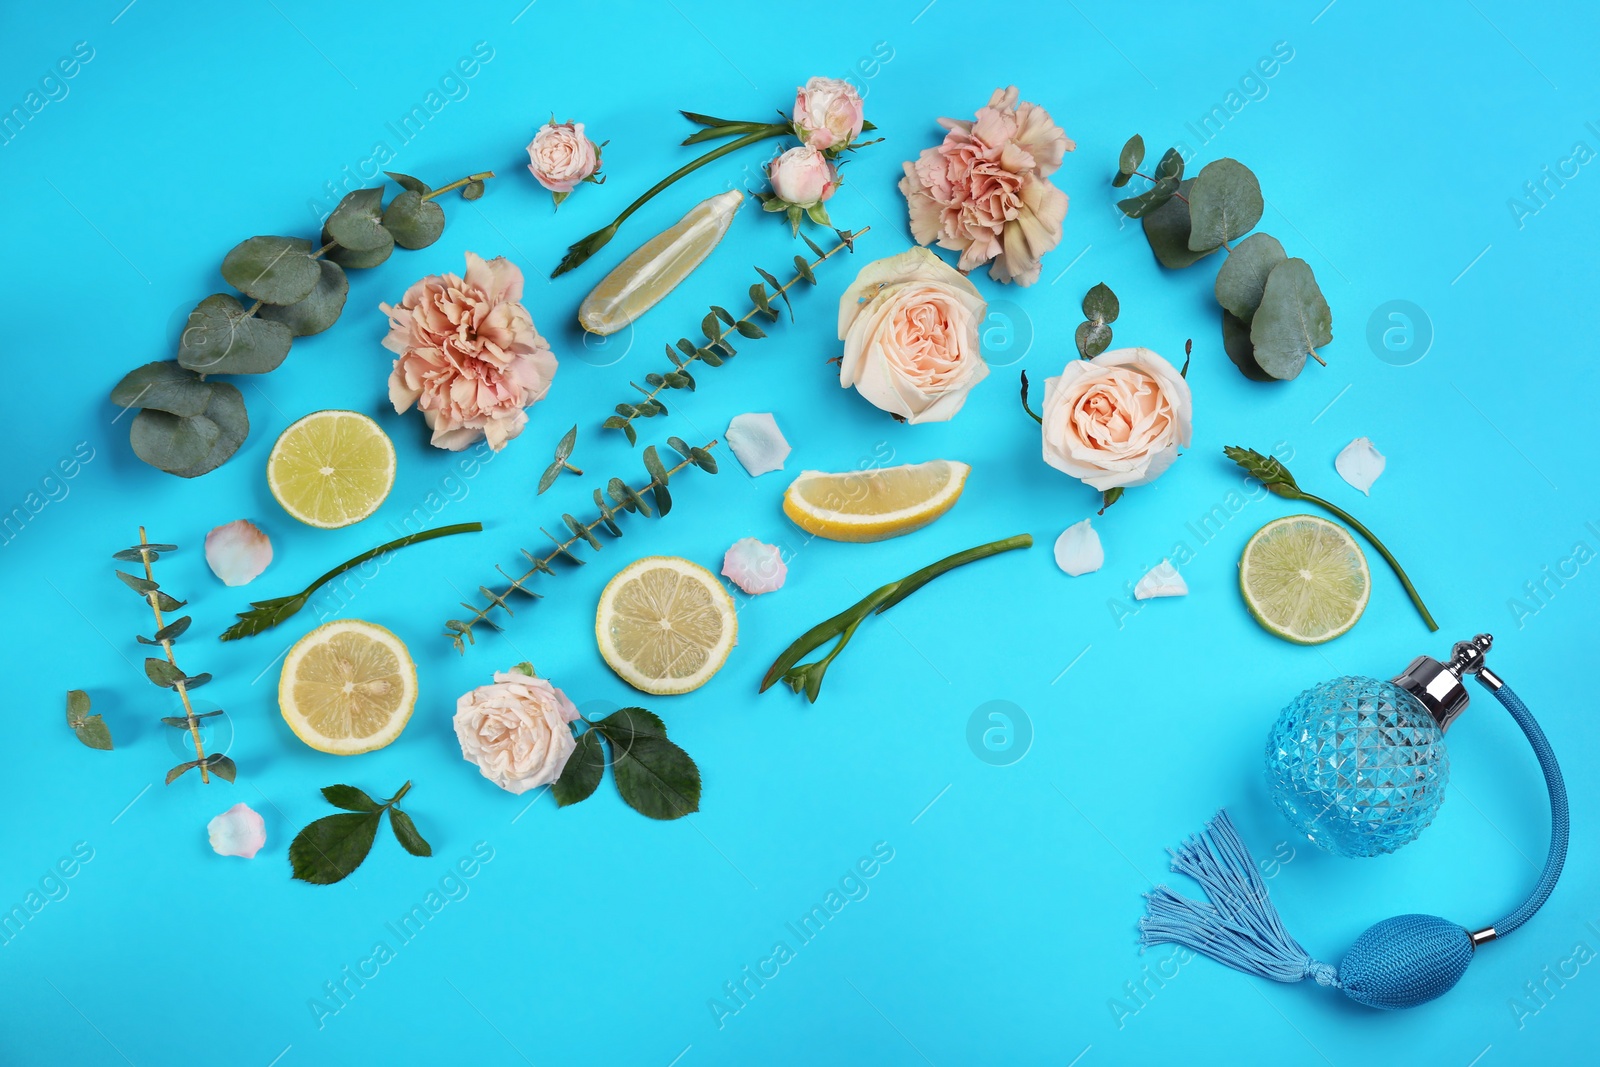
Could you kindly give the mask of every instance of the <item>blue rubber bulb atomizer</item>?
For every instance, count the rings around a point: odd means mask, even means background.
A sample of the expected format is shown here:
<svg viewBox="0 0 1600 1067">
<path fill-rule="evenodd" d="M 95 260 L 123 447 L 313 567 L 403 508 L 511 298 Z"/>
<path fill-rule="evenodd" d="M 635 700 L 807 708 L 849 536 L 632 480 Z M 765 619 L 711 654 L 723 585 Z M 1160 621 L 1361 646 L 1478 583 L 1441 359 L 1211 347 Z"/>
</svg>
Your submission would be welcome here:
<svg viewBox="0 0 1600 1067">
<path fill-rule="evenodd" d="M 1268 776 L 1278 807 L 1314 844 L 1344 856 L 1369 856 L 1390 852 L 1415 839 L 1436 814 L 1449 774 L 1443 733 L 1469 704 L 1464 679 L 1470 675 L 1497 697 L 1529 741 L 1545 779 L 1551 810 L 1551 840 L 1538 886 L 1521 904 L 1495 923 L 1473 930 L 1438 916 L 1407 914 L 1377 922 L 1360 936 L 1337 967 L 1313 959 L 1285 929 L 1255 863 L 1225 810 L 1173 853 L 1172 869 L 1196 880 L 1210 900 L 1197 902 L 1160 885 L 1147 895 L 1147 915 L 1139 922 L 1142 944 L 1180 944 L 1245 973 L 1289 983 L 1310 979 L 1342 990 L 1352 1001 L 1381 1010 L 1414 1007 L 1444 994 L 1458 982 L 1480 946 L 1508 935 L 1529 920 L 1551 895 L 1564 864 L 1569 838 L 1568 802 L 1561 772 L 1545 735 L 1517 695 L 1483 664 L 1493 638 L 1485 633 L 1455 646 L 1449 663 L 1421 656 L 1392 681 L 1347 676 L 1310 688 L 1283 710 L 1268 736 Z"/>
</svg>

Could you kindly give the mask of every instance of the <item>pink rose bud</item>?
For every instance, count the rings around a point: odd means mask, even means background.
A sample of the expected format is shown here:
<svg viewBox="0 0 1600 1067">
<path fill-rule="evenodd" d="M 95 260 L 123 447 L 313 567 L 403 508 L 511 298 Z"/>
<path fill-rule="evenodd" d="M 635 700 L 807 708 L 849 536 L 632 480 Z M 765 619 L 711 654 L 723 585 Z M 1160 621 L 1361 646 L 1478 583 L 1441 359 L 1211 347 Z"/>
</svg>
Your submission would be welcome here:
<svg viewBox="0 0 1600 1067">
<path fill-rule="evenodd" d="M 807 145 L 820 150 L 841 151 L 860 135 L 864 122 L 864 105 L 859 92 L 846 80 L 812 76 L 804 86 L 798 89 L 792 116 L 797 136 Z"/>
<path fill-rule="evenodd" d="M 600 152 L 598 147 L 584 135 L 584 124 L 570 122 L 559 124 L 548 123 L 540 127 L 527 149 L 530 160 L 528 169 L 545 189 L 558 194 L 570 193 L 578 184 L 594 175 L 600 169 Z"/>
<path fill-rule="evenodd" d="M 784 152 L 768 164 L 768 175 L 773 193 L 780 200 L 800 208 L 811 208 L 831 198 L 839 184 L 838 174 L 832 164 L 821 151 L 808 145 L 801 145 Z"/>
</svg>

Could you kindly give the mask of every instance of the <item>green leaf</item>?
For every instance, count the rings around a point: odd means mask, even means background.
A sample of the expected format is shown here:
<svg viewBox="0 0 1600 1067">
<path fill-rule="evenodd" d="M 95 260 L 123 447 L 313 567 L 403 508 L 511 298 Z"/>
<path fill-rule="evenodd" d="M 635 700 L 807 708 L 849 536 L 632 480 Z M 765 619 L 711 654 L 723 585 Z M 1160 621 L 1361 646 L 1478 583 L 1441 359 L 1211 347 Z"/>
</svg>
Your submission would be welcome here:
<svg viewBox="0 0 1600 1067">
<path fill-rule="evenodd" d="M 698 810 L 701 791 L 701 780 L 698 767 L 685 751 L 664 737 L 635 733 L 627 743 L 619 743 L 611 731 L 606 733 L 613 746 L 613 773 L 620 793 L 626 803 L 645 816 L 661 820 L 672 820 Z"/>
<path fill-rule="evenodd" d="M 145 660 L 144 668 L 147 676 L 151 682 L 161 687 L 172 688 L 176 683 L 184 678 L 183 672 L 167 660 L 152 657 Z"/>
<path fill-rule="evenodd" d="M 1267 278 L 1272 270 L 1287 258 L 1280 243 L 1268 233 L 1256 233 L 1246 238 L 1230 252 L 1219 269 L 1214 287 L 1215 296 L 1220 305 L 1242 322 L 1248 324 L 1262 301 Z"/>
<path fill-rule="evenodd" d="M 292 329 L 284 323 L 248 314 L 239 301 L 226 294 L 215 294 L 204 299 L 190 314 L 181 336 L 177 360 L 185 369 L 205 374 L 253 374 L 270 372 L 278 367 L 289 352 L 293 337 Z M 319 279 L 322 272 L 313 264 Z"/>
<path fill-rule="evenodd" d="M 749 294 L 753 305 L 760 310 L 769 314 L 773 314 L 765 287 L 760 283 L 751 283 Z"/>
<path fill-rule="evenodd" d="M 204 415 L 182 419 L 165 412 L 146 410 L 140 412 L 130 429 L 130 442 L 139 458 L 158 468 L 185 478 L 197 477 L 214 469 L 233 455 L 248 434 L 249 423 L 241 395 L 235 386 L 215 382 L 211 401 Z"/>
<path fill-rule="evenodd" d="M 117 570 L 116 575 L 130 588 L 143 596 L 160 588 L 158 583 L 150 579 Z"/>
<path fill-rule="evenodd" d="M 1082 303 L 1082 310 L 1085 317 L 1091 321 L 1109 323 L 1116 321 L 1120 310 L 1120 305 L 1118 299 L 1112 290 L 1103 283 L 1098 283 L 1087 292 Z"/>
<path fill-rule="evenodd" d="M 170 785 L 186 772 L 200 765 L 202 760 L 193 760 L 175 766 L 169 770 L 165 778 L 165 784 Z"/>
<path fill-rule="evenodd" d="M 395 247 L 391 234 L 388 242 L 374 249 L 365 251 L 357 251 L 336 244 L 325 253 L 325 258 L 334 262 L 347 269 L 363 269 L 379 266 L 390 257 Z M 320 236 L 324 246 L 334 241 L 325 225 Z"/>
<path fill-rule="evenodd" d="M 576 423 L 559 441 L 555 451 L 555 459 L 559 462 L 565 463 L 570 457 L 574 449 L 577 436 L 578 428 Z"/>
<path fill-rule="evenodd" d="M 212 753 L 205 758 L 204 763 L 209 772 L 230 783 L 235 782 L 237 770 L 235 762 L 228 756 L 216 753 Z"/>
<path fill-rule="evenodd" d="M 164 716 L 159 720 L 164 724 L 177 729 L 189 730 L 188 716 Z M 197 721 L 224 714 L 219 710 L 200 713 L 195 713 L 193 717 Z"/>
<path fill-rule="evenodd" d="M 180 416 L 192 416 L 204 413 L 213 386 L 174 360 L 150 362 L 132 370 L 120 380 L 111 393 L 112 403 L 124 408 L 140 407 L 164 411 Z"/>
<path fill-rule="evenodd" d="M 718 469 L 715 458 L 709 452 L 704 449 L 696 447 L 690 450 L 689 458 L 697 467 L 709 474 L 716 474 Z"/>
<path fill-rule="evenodd" d="M 1281 380 L 1292 380 L 1302 371 L 1307 357 L 1317 348 L 1332 343 L 1331 311 L 1316 282 L 1311 268 L 1303 259 L 1290 258 L 1274 267 L 1268 277 L 1261 303 L 1252 320 L 1250 334 L 1256 361 L 1266 373 Z"/>
<path fill-rule="evenodd" d="M 278 305 L 294 304 L 308 296 L 318 283 L 320 273 L 311 243 L 305 239 L 276 236 L 255 236 L 237 245 L 224 258 L 221 269 L 224 279 L 251 299 Z"/>
<path fill-rule="evenodd" d="M 391 827 L 399 843 L 411 854 L 420 857 L 430 857 L 433 853 L 430 844 L 421 836 L 410 816 L 396 807 L 391 807 L 389 811 Z"/>
<path fill-rule="evenodd" d="M 647 446 L 642 455 L 644 464 L 654 483 L 658 485 L 666 485 L 669 480 L 669 476 L 654 446 Z"/>
<path fill-rule="evenodd" d="M 1224 453 L 1250 475 L 1258 480 L 1273 494 L 1296 500 L 1302 495 L 1294 478 L 1285 466 L 1274 457 L 1266 456 L 1254 450 L 1235 446 L 1224 446 Z"/>
<path fill-rule="evenodd" d="M 1159 161 L 1154 172 L 1154 177 L 1158 179 L 1169 178 L 1182 179 L 1184 171 L 1184 160 L 1176 148 L 1169 148 Z"/>
<path fill-rule="evenodd" d="M 1117 205 L 1129 218 L 1143 218 L 1169 202 L 1180 189 L 1179 179 L 1170 177 L 1157 180 L 1148 191 L 1120 201 Z"/>
<path fill-rule="evenodd" d="M 321 789 L 322 794 L 329 803 L 344 810 L 360 812 L 378 812 L 383 806 L 373 799 L 361 789 L 343 784 L 337 784 Z"/>
<path fill-rule="evenodd" d="M 67 718 L 69 726 L 76 728 L 81 723 L 89 716 L 91 708 L 91 701 L 85 690 L 70 690 L 67 694 Z"/>
<path fill-rule="evenodd" d="M 1118 172 L 1111 184 L 1115 187 L 1121 187 L 1126 184 L 1143 161 L 1145 153 L 1145 145 L 1141 135 L 1135 133 L 1124 145 L 1120 154 Z"/>
<path fill-rule="evenodd" d="M 418 179 L 402 173 L 385 171 L 386 176 L 408 191 L 412 191 L 424 196 L 432 192 L 430 187 Z"/>
<path fill-rule="evenodd" d="M 1191 228 L 1188 244 L 1192 251 L 1207 251 L 1248 233 L 1260 220 L 1264 206 L 1258 180 L 1247 167 L 1230 158 L 1224 158 L 1212 162 L 1202 169 L 1187 196 L 1190 200 Z"/>
<path fill-rule="evenodd" d="M 1119 486 L 1106 490 L 1102 493 L 1102 505 L 1099 513 L 1103 514 L 1105 510 L 1118 501 L 1123 495 L 1125 491 L 1124 487 Z"/>
<path fill-rule="evenodd" d="M 178 545 L 148 543 L 143 545 L 132 546 L 114 553 L 111 557 L 116 560 L 134 562 L 141 562 L 145 558 L 143 553 L 149 552 L 149 559 L 153 562 L 159 558 L 162 553 L 174 552 L 178 550 Z"/>
<path fill-rule="evenodd" d="M 1250 380 L 1262 382 L 1275 381 L 1273 377 L 1265 372 L 1255 360 L 1254 349 L 1250 339 L 1250 326 L 1225 308 L 1221 308 L 1223 345 L 1227 355 L 1241 373 Z"/>
<path fill-rule="evenodd" d="M 1075 336 L 1076 344 L 1082 358 L 1090 359 L 1104 352 L 1111 342 L 1113 333 L 1110 327 L 1101 322 L 1086 321 L 1078 325 Z"/>
<path fill-rule="evenodd" d="M 175 640 L 189 629 L 192 621 L 191 616 L 183 616 L 169 623 L 156 632 L 153 639 L 156 643 Z"/>
<path fill-rule="evenodd" d="M 84 690 L 72 690 L 67 693 L 67 716 L 68 724 L 83 745 L 100 750 L 113 750 L 111 735 L 101 716 L 90 714 L 91 701 Z"/>
<path fill-rule="evenodd" d="M 720 338 L 722 334 L 715 311 L 706 314 L 701 323 L 702 333 L 707 339 L 714 342 Z"/>
<path fill-rule="evenodd" d="M 157 591 L 154 595 L 156 599 L 157 605 L 163 612 L 168 612 L 175 611 L 184 606 L 186 602 L 179 601 L 163 592 Z"/>
<path fill-rule="evenodd" d="M 299 832 L 290 844 L 289 853 L 294 878 L 320 885 L 332 884 L 342 880 L 357 868 L 369 853 L 382 815 L 381 811 L 369 813 L 349 813 L 330 815 L 314 821 Z"/>
<path fill-rule="evenodd" d="M 258 313 L 262 319 L 286 325 L 293 336 L 307 336 L 322 332 L 331 326 L 339 317 L 347 299 L 349 288 L 348 276 L 338 264 L 328 259 L 319 260 L 320 278 L 316 287 L 302 300 L 287 306 L 265 305 Z"/>
<path fill-rule="evenodd" d="M 395 243 L 406 249 L 418 249 L 427 247 L 437 241 L 445 226 L 445 214 L 439 204 L 430 200 L 424 200 L 419 192 L 407 190 L 394 198 L 382 214 L 381 225 L 393 235 Z"/>
<path fill-rule="evenodd" d="M 469 182 L 461 188 L 460 195 L 464 200 L 473 201 L 482 197 L 485 190 L 485 184 L 483 180 L 474 180 Z"/>
<path fill-rule="evenodd" d="M 816 278 L 811 268 L 803 257 L 796 255 L 793 260 L 797 275 L 812 285 L 816 285 Z"/>
<path fill-rule="evenodd" d="M 190 691 L 202 687 L 214 678 L 210 673 L 203 672 L 193 676 L 186 676 L 182 680 L 185 689 Z"/>
<path fill-rule="evenodd" d="M 325 231 L 329 238 L 344 248 L 356 252 L 374 253 L 394 246 L 394 236 L 381 224 L 383 189 L 379 187 L 352 191 L 344 197 L 326 222 Z"/>
<path fill-rule="evenodd" d="M 667 732 L 663 719 L 644 708 L 634 706 L 620 709 L 594 723 L 614 745 L 626 748 L 632 744 L 634 738 L 644 736 L 666 738 Z"/>
<path fill-rule="evenodd" d="M 1147 214 L 1142 223 L 1144 234 L 1158 261 L 1163 266 L 1173 270 L 1188 267 L 1213 251 L 1195 252 L 1189 248 L 1190 220 L 1189 206 L 1175 196 L 1158 209 Z M 1178 191 L 1187 194 L 1193 183 L 1192 179 L 1181 184 Z"/>
<path fill-rule="evenodd" d="M 605 765 L 605 752 L 600 740 L 602 734 L 596 729 L 589 729 L 577 738 L 575 748 L 558 780 L 552 784 L 551 792 L 560 808 L 588 799 L 594 792 L 603 777 Z"/>
<path fill-rule="evenodd" d="M 755 338 L 762 338 L 767 336 L 763 330 L 753 322 L 746 320 L 740 320 L 735 324 L 735 328 L 740 335 L 744 337 Z"/>
</svg>

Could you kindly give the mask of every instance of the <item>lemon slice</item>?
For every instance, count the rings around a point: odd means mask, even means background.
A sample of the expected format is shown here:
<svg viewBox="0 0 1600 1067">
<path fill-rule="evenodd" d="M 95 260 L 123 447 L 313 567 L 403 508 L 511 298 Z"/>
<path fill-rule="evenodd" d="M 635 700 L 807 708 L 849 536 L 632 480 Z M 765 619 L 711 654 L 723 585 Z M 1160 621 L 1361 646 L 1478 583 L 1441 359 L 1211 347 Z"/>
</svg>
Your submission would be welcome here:
<svg viewBox="0 0 1600 1067">
<path fill-rule="evenodd" d="M 360 413 L 342 410 L 328 410 L 311 413 L 293 424 L 280 435 L 268 458 L 267 473 L 270 490 L 282 507 L 298 520 L 319 528 L 339 528 L 367 518 L 383 503 L 393 485 L 396 459 L 393 444 L 374 420 Z"/>
<path fill-rule="evenodd" d="M 416 699 L 417 683 L 416 668 L 404 643 L 389 630 L 371 623 L 353 619 L 330 622 L 306 634 L 288 651 L 280 676 L 278 696 L 281 714 L 295 734 L 307 745 L 321 752 L 351 756 L 381 748 L 396 740 L 408 722 Z"/>
<path fill-rule="evenodd" d="M 644 692 L 657 695 L 683 694 L 704 685 L 723 665 L 738 636 L 734 602 L 711 571 L 679 557 L 653 556 L 638 560 L 614 576 L 602 592 L 596 616 L 596 638 L 604 660 L 625 682 Z"/>
<path fill-rule="evenodd" d="M 960 462 L 936 460 L 918 464 L 834 474 L 804 470 L 785 491 L 783 512 L 804 531 L 832 540 L 856 542 L 876 541 L 898 536 L 926 526 L 949 510 L 962 493 L 970 467 Z"/>
<path fill-rule="evenodd" d="M 741 190 L 731 190 L 700 202 L 675 224 L 634 251 L 596 285 L 581 304 L 577 315 L 581 327 L 592 334 L 608 335 L 622 329 L 650 309 L 683 281 L 722 239 L 745 197 Z"/>
<path fill-rule="evenodd" d="M 1296 515 L 1275 520 L 1257 531 L 1244 548 L 1239 565 L 1240 587 L 1249 611 L 1265 629 L 1277 636 L 1299 644 L 1320 644 L 1347 632 L 1361 616 L 1370 596 L 1371 582 L 1366 558 L 1352 536 L 1336 523 L 1312 515 Z"/>
</svg>

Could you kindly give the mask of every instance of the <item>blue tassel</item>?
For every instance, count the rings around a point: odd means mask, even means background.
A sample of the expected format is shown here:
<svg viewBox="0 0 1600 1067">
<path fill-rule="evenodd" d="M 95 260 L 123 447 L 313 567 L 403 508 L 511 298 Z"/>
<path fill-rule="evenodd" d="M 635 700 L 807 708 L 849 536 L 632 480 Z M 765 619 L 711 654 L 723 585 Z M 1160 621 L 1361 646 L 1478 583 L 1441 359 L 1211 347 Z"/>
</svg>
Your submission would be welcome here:
<svg viewBox="0 0 1600 1067">
<path fill-rule="evenodd" d="M 1315 959 L 1288 933 L 1268 897 L 1267 888 L 1239 834 L 1225 811 L 1219 811 L 1204 832 L 1187 840 L 1172 855 L 1172 870 L 1192 877 L 1204 890 L 1211 903 L 1189 899 L 1162 885 L 1146 895 L 1148 914 L 1139 922 L 1142 944 L 1177 943 L 1245 973 L 1291 984 L 1311 977 L 1321 986 L 1339 986 L 1337 969 Z"/>
</svg>

